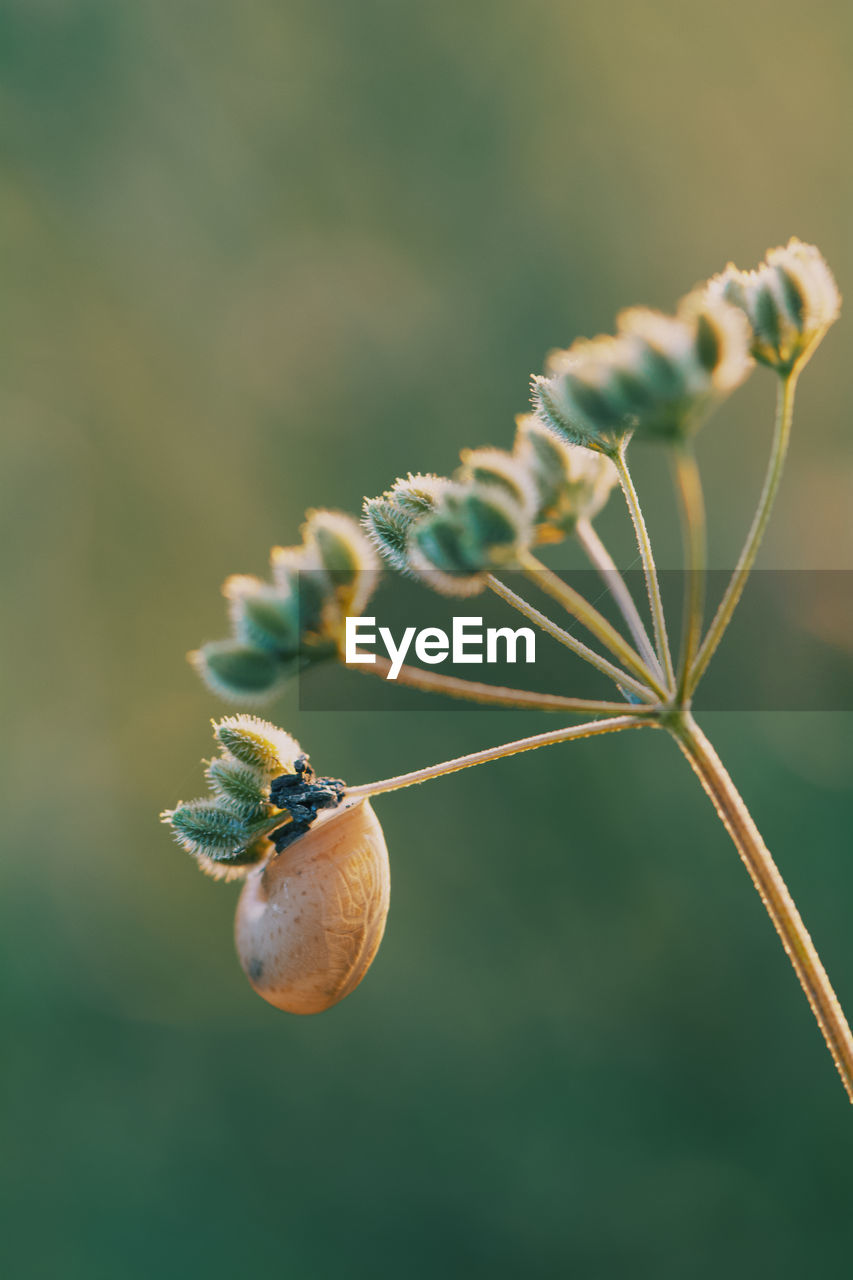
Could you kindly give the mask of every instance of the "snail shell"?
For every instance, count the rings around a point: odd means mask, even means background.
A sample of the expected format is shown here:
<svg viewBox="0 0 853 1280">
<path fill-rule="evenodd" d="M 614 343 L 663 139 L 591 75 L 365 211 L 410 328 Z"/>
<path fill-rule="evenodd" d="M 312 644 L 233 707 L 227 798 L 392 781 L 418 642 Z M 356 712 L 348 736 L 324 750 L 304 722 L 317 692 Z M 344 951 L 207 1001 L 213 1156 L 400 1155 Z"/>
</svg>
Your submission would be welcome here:
<svg viewBox="0 0 853 1280">
<path fill-rule="evenodd" d="M 382 829 L 368 800 L 360 800 L 323 813 L 305 835 L 248 875 L 239 901 L 234 929 L 239 960 L 255 992 L 275 1007 L 292 1013 L 313 1014 L 331 1007 L 352 992 L 367 972 L 382 939 L 389 906 L 390 876 L 387 848 Z"/>
</svg>

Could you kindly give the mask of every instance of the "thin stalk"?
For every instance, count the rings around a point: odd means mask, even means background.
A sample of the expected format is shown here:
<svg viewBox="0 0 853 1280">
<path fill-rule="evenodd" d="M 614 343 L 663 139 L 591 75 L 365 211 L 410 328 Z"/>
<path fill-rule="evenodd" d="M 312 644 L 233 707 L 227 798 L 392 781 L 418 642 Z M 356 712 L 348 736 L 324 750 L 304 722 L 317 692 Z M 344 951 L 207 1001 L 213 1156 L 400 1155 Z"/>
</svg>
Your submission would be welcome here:
<svg viewBox="0 0 853 1280">
<path fill-rule="evenodd" d="M 650 687 L 661 698 L 668 696 L 665 687 L 626 640 L 599 611 L 594 608 L 584 597 L 528 551 L 520 561 L 528 578 L 559 603 L 611 651 L 615 657 L 643 683 Z"/>
<path fill-rule="evenodd" d="M 793 900 L 744 802 L 711 744 L 689 714 L 685 714 L 669 726 L 732 839 L 789 957 L 826 1042 L 849 1098 L 853 1103 L 853 1040 L 847 1021 L 817 952 Z"/>
<path fill-rule="evenodd" d="M 477 765 L 557 743 L 635 728 L 642 727 L 651 723 L 629 715 L 616 719 L 589 722 L 584 724 L 540 734 L 456 758 L 431 766 L 387 779 L 346 789 L 347 798 L 366 797 L 389 792 L 417 784 Z"/>
<path fill-rule="evenodd" d="M 684 614 L 678 680 L 678 699 L 682 704 L 686 701 L 691 670 L 701 638 L 704 609 L 707 553 L 707 538 L 705 506 L 700 474 L 692 445 L 685 442 L 674 450 L 674 468 L 680 508 L 688 579 L 685 593 Z"/>
<path fill-rule="evenodd" d="M 660 679 L 664 678 L 663 671 L 631 593 L 617 566 L 589 520 L 583 519 L 578 522 L 575 532 L 579 542 L 590 561 L 608 588 L 627 625 L 641 655 L 649 667 Z"/>
<path fill-rule="evenodd" d="M 563 629 L 492 574 L 487 574 L 486 578 L 487 584 L 494 593 L 560 643 L 614 681 L 620 689 L 624 689 L 633 693 L 645 702 L 656 702 L 655 695 L 646 684 L 636 679 Z"/>
<path fill-rule="evenodd" d="M 700 648 L 689 677 L 688 693 L 692 693 L 704 673 L 728 626 L 743 592 L 763 538 L 779 486 L 789 443 L 798 373 L 796 369 L 781 377 L 777 395 L 777 405 L 773 444 L 761 496 L 749 531 L 737 564 L 718 608 Z"/>
<path fill-rule="evenodd" d="M 648 533 L 637 493 L 628 468 L 625 452 L 627 445 L 625 440 L 612 457 L 634 527 L 638 547 L 642 560 L 654 631 L 657 654 L 663 669 L 668 690 L 675 688 L 675 676 L 656 566 Z"/>
<path fill-rule="evenodd" d="M 420 669 L 404 663 L 400 668 L 395 681 L 401 685 L 464 700 L 487 705 L 582 714 L 624 715 L 626 710 L 625 702 L 596 701 L 491 685 Z M 388 659 L 376 654 L 375 664 L 355 664 L 354 669 L 385 679 L 392 664 Z M 658 712 L 660 707 L 653 705 L 632 707 L 632 716 Z"/>
</svg>

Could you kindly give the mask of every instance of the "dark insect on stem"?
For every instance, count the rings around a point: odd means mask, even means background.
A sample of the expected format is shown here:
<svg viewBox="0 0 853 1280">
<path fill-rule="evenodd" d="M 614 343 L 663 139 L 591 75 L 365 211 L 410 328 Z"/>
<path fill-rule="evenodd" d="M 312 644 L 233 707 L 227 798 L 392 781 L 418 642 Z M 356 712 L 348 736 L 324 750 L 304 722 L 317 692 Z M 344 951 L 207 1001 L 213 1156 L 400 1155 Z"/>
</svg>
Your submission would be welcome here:
<svg viewBox="0 0 853 1280">
<path fill-rule="evenodd" d="M 278 854 L 308 831 L 320 810 L 337 806 L 343 798 L 346 786 L 341 780 L 316 776 L 307 756 L 302 754 L 294 763 L 295 772 L 280 775 L 272 780 L 270 787 L 270 799 L 275 806 L 285 810 L 290 814 L 291 820 L 273 831 L 269 836 Z"/>
</svg>

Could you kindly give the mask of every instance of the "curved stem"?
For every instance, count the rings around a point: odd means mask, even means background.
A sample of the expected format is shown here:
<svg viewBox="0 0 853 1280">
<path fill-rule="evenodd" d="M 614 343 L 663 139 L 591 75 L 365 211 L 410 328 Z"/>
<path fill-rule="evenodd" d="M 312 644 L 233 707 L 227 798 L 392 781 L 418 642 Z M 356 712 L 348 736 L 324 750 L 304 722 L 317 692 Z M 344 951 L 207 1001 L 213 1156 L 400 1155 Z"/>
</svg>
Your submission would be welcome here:
<svg viewBox="0 0 853 1280">
<path fill-rule="evenodd" d="M 650 687 L 660 697 L 665 698 L 667 691 L 659 680 L 625 639 L 584 597 L 529 552 L 520 561 L 528 578 L 559 603 L 611 651 L 628 670 L 643 683 Z"/>
<path fill-rule="evenodd" d="M 596 701 L 491 685 L 420 669 L 407 664 L 401 664 L 395 681 L 405 686 L 450 697 L 488 705 L 581 714 L 624 715 L 626 710 L 625 702 Z M 392 665 L 388 659 L 376 654 L 375 664 L 349 664 L 352 668 L 384 679 Z M 660 707 L 653 705 L 632 707 L 632 716 L 658 712 Z"/>
<path fill-rule="evenodd" d="M 793 900 L 747 808 L 711 744 L 688 712 L 669 726 L 737 848 L 798 977 L 849 1096 L 853 1103 L 853 1038 L 841 1007 L 817 952 Z"/>
<path fill-rule="evenodd" d="M 656 702 L 655 696 L 645 683 L 637 680 L 560 627 L 544 614 L 508 587 L 500 579 L 489 573 L 485 578 L 490 589 L 503 600 L 585 661 L 613 680 L 619 688 L 628 690 L 645 702 Z"/>
<path fill-rule="evenodd" d="M 674 450 L 674 468 L 680 508 L 688 579 L 685 593 L 684 618 L 678 679 L 678 700 L 683 703 L 686 699 L 691 670 L 701 637 L 704 607 L 707 553 L 706 515 L 701 479 L 692 444 L 685 442 Z"/>
<path fill-rule="evenodd" d="M 629 716 L 624 716 L 618 719 L 591 722 L 533 736 L 456 758 L 431 766 L 377 782 L 349 788 L 345 791 L 347 798 L 367 797 L 400 789 L 470 767 L 541 747 L 567 741 L 646 726 L 651 722 Z"/>
<path fill-rule="evenodd" d="M 781 377 L 778 393 L 774 438 L 764 484 L 755 515 L 737 564 L 693 665 L 688 684 L 688 693 L 692 693 L 705 671 L 729 624 L 742 594 L 765 532 L 780 482 L 789 443 L 798 370 L 793 370 Z"/>
<path fill-rule="evenodd" d="M 628 627 L 640 653 L 651 670 L 663 680 L 663 672 L 632 595 L 621 573 L 589 520 L 583 519 L 578 522 L 575 532 L 579 542 L 591 563 L 596 569 L 608 588 Z"/>
<path fill-rule="evenodd" d="M 648 533 L 636 491 L 627 464 L 625 452 L 628 441 L 624 440 L 612 457 L 633 524 L 644 571 L 658 657 L 664 672 L 668 690 L 675 688 L 675 676 L 656 566 Z"/>
</svg>

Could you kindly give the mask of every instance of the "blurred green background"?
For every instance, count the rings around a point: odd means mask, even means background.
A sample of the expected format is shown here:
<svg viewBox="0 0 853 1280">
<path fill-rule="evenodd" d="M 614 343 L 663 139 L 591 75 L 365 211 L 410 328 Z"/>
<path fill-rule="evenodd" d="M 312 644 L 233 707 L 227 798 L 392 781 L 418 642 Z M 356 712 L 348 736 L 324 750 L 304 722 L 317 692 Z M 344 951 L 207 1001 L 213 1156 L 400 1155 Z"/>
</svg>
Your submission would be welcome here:
<svg viewBox="0 0 853 1280">
<path fill-rule="evenodd" d="M 251 994 L 231 950 L 235 888 L 206 881 L 156 822 L 159 809 L 199 793 L 217 702 L 200 688 L 182 655 L 224 631 L 219 585 L 229 571 L 263 572 L 270 543 L 294 541 L 305 505 L 357 506 L 407 469 L 450 469 L 462 444 L 507 443 L 545 349 L 607 328 L 622 304 L 665 306 L 731 257 L 745 267 L 793 233 L 820 245 L 848 293 L 853 285 L 849 144 L 852 9 L 842 1 L 627 2 L 314 0 L 127 4 L 112 0 L 5 0 L 0 6 L 3 669 L 2 1056 L 2 1248 L 10 1277 L 289 1276 L 294 1277 L 838 1275 L 852 1248 L 850 1111 L 804 1000 L 731 846 L 674 747 L 657 734 L 570 745 L 389 797 L 378 805 L 392 853 L 393 903 L 386 940 L 366 983 L 338 1009 L 310 1021 L 280 1015 Z M 853 1005 L 851 716 L 730 714 L 705 718 L 793 888 L 843 1000 Z M 847 321 L 832 332 L 804 379 L 790 467 L 762 564 L 853 568 Z M 295 693 L 271 713 L 300 738 L 322 770 L 359 782 L 547 727 L 546 716 L 457 712 L 300 713 Z M 769 440 L 773 379 L 760 372 L 702 435 L 715 564 L 730 564 L 750 516 Z M 634 463 L 662 563 L 677 565 L 677 524 L 663 457 L 650 449 Z M 619 557 L 631 559 L 628 523 L 614 501 L 600 526 Z"/>
</svg>

